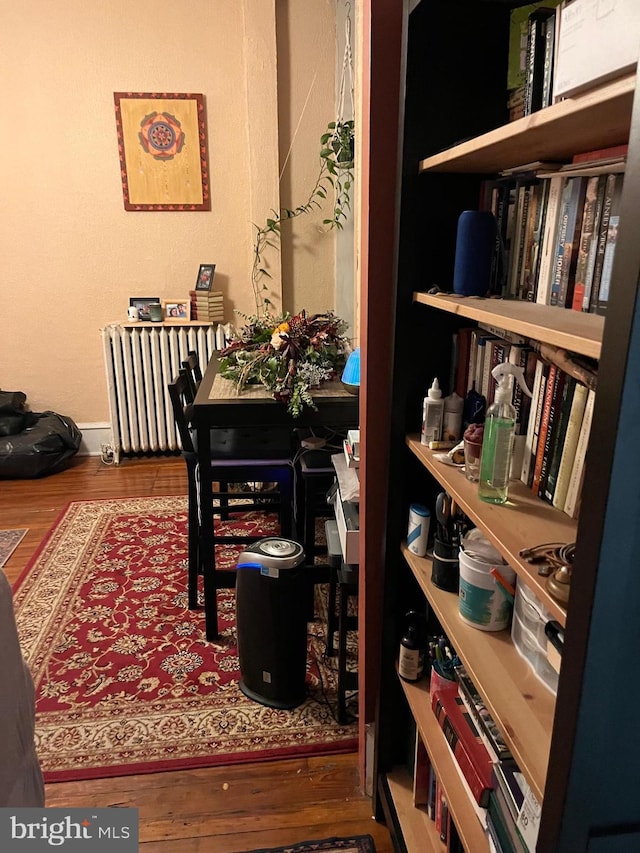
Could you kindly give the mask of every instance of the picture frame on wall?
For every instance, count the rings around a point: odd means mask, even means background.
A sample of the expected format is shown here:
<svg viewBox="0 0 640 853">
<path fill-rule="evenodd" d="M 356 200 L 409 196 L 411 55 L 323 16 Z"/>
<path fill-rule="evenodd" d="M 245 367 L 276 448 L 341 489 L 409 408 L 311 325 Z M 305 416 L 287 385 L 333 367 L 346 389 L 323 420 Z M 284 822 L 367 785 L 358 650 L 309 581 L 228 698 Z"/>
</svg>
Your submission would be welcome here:
<svg viewBox="0 0 640 853">
<path fill-rule="evenodd" d="M 114 96 L 118 150 L 120 161 L 120 172 L 125 210 L 141 212 L 148 211 L 211 211 L 204 95 L 188 93 L 160 93 L 116 92 Z"/>
<path fill-rule="evenodd" d="M 149 322 L 151 319 L 149 309 L 149 305 L 152 303 L 156 303 L 160 302 L 159 297 L 156 296 L 152 297 L 131 297 L 129 300 L 129 306 L 137 308 L 138 312 L 138 320 Z"/>
<path fill-rule="evenodd" d="M 190 319 L 190 301 L 187 299 L 163 299 L 162 302 L 164 323 L 187 323 Z"/>
<path fill-rule="evenodd" d="M 215 272 L 216 264 L 200 264 L 195 287 L 195 291 L 204 291 L 208 292 L 211 291 Z"/>
</svg>

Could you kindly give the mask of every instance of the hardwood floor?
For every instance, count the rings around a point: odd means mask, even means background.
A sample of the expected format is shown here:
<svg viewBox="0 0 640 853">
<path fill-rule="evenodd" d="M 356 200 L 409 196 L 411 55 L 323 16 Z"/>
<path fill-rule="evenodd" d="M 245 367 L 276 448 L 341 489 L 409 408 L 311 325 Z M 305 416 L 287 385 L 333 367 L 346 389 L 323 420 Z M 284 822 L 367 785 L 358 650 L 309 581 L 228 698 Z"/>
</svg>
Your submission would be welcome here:
<svg viewBox="0 0 640 853">
<path fill-rule="evenodd" d="M 356 753 L 347 755 L 318 757 L 196 770 L 159 773 L 46 785 L 47 806 L 135 807 L 139 809 L 140 848 L 146 853 L 232 853 L 336 835 L 372 834 L 378 853 L 391 853 L 393 847 L 386 828 L 372 819 L 370 801 L 361 793 Z M 0 481 L 0 524 L 3 529 L 28 527 L 28 532 L 4 568 L 11 583 L 15 582 L 68 501 L 118 497 L 186 494 L 186 473 L 181 458 L 123 460 L 119 466 L 107 466 L 94 457 L 75 457 L 67 470 L 39 480 Z"/>
</svg>

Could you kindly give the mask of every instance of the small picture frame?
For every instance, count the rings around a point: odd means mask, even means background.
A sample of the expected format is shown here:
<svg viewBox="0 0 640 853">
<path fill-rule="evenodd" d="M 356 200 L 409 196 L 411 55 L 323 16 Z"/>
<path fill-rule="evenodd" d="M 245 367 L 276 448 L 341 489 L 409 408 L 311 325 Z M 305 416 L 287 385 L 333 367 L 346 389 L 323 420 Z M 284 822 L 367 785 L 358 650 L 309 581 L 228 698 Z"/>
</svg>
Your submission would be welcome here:
<svg viewBox="0 0 640 853">
<path fill-rule="evenodd" d="M 141 321 L 149 322 L 151 318 L 150 319 L 149 305 L 152 303 L 156 303 L 160 302 L 159 297 L 131 297 L 129 300 L 129 307 L 136 307 L 138 311 L 138 319 Z"/>
<path fill-rule="evenodd" d="M 190 300 L 172 298 L 172 299 L 162 299 L 163 317 L 165 323 L 187 323 L 190 319 Z"/>
<path fill-rule="evenodd" d="M 215 270 L 215 264 L 200 264 L 195 287 L 195 291 L 211 291 Z"/>
</svg>

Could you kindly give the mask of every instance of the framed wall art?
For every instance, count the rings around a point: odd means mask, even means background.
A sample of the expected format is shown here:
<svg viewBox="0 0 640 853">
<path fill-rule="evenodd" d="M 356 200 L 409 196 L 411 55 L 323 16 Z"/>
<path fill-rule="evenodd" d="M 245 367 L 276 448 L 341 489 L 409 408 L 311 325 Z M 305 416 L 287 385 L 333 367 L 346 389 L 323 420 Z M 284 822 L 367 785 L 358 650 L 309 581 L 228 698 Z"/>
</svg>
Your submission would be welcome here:
<svg viewBox="0 0 640 853">
<path fill-rule="evenodd" d="M 204 96 L 200 94 L 184 94 L 115 92 L 114 96 L 121 177 L 125 209 L 129 211 L 207 211 L 211 209 Z"/>
<path fill-rule="evenodd" d="M 211 291 L 212 287 L 215 270 L 215 264 L 200 264 L 195 287 L 195 291 Z"/>
</svg>

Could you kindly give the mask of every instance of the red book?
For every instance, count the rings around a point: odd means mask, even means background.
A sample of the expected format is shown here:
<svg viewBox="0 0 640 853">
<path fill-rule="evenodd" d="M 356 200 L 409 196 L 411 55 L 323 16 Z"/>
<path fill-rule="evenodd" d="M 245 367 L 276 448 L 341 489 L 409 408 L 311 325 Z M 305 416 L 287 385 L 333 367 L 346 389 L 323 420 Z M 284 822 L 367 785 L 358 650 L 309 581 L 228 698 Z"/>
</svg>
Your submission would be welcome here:
<svg viewBox="0 0 640 853">
<path fill-rule="evenodd" d="M 458 693 L 454 691 L 443 691 L 435 690 L 432 695 L 432 708 L 448 743 L 477 803 L 482 807 L 488 806 L 489 794 L 493 787 L 492 780 L 492 759 L 481 738 L 470 715 Z"/>
<path fill-rule="evenodd" d="M 592 161 L 607 160 L 627 157 L 628 150 L 628 144 L 622 144 L 620 145 L 579 153 L 572 156 L 572 164 L 585 163 L 591 163 Z"/>
</svg>

